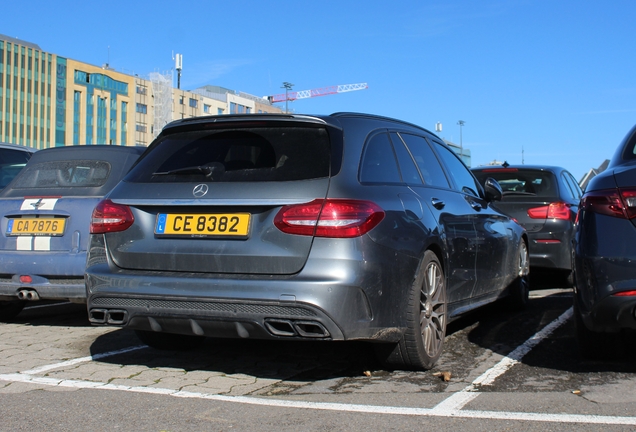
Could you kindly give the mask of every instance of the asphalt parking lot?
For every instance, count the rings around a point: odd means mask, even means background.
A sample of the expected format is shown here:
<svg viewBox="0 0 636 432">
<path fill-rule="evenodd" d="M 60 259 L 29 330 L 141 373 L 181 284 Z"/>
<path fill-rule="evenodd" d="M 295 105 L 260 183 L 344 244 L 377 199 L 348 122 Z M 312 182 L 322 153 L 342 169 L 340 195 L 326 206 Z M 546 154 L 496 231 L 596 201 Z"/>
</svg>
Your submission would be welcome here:
<svg viewBox="0 0 636 432">
<path fill-rule="evenodd" d="M 201 348 L 187 352 L 162 352 L 140 345 L 134 334 L 126 330 L 89 326 L 83 306 L 71 304 L 42 304 L 26 309 L 14 323 L 0 324 L 0 392 L 2 396 L 0 430 L 23 430 L 46 427 L 53 430 L 299 430 L 339 430 L 346 423 L 348 430 L 401 430 L 433 425 L 443 431 L 470 424 L 471 430 L 636 430 L 636 366 L 633 351 L 626 349 L 622 357 L 606 362 L 582 361 L 577 354 L 571 315 L 571 290 L 540 287 L 532 292 L 528 310 L 513 314 L 497 303 L 450 325 L 445 350 L 436 368 L 427 372 L 386 371 L 376 365 L 369 345 L 350 343 L 301 343 L 208 339 Z M 626 346 L 635 345 L 626 337 Z"/>
</svg>

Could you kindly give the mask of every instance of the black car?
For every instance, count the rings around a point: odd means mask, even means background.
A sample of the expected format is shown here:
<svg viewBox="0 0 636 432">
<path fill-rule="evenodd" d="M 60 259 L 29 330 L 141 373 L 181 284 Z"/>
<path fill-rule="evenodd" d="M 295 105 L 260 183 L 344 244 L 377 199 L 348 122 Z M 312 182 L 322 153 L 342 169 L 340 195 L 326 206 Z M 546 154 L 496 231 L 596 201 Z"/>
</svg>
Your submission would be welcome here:
<svg viewBox="0 0 636 432">
<path fill-rule="evenodd" d="M 573 245 L 575 284 L 574 311 L 579 347 L 583 357 L 600 358 L 617 353 L 616 336 L 624 330 L 636 330 L 636 140 L 636 126 L 630 131 L 617 149 L 606 170 L 594 177 L 587 186 L 579 211 Z"/>
<path fill-rule="evenodd" d="M 6 143 L 0 143 L 0 190 L 6 187 L 11 181 L 24 167 L 36 149 L 31 147 L 27 147 L 19 145 Z"/>
<path fill-rule="evenodd" d="M 497 180 L 503 190 L 503 196 L 500 201 L 493 203 L 493 207 L 517 220 L 527 231 L 529 242 L 530 265 L 533 270 L 549 271 L 563 276 L 563 280 L 570 286 L 572 282 L 571 271 L 572 262 L 571 255 L 571 243 L 576 216 L 582 192 L 574 178 L 565 168 L 554 166 L 537 166 L 523 165 L 513 166 L 505 164 L 502 166 L 488 166 L 473 168 L 473 172 L 482 185 L 488 177 Z"/>
<path fill-rule="evenodd" d="M 521 226 L 489 205 L 502 195 L 495 181 L 488 182 L 484 192 L 468 168 L 437 136 L 415 125 L 388 118 L 356 113 L 340 113 L 331 115 L 223 115 L 182 120 L 168 124 L 119 185 L 93 211 L 86 275 L 89 319 L 94 324 L 133 328 L 144 343 L 157 348 L 180 348 L 196 346 L 204 336 L 241 338 L 342 341 L 360 340 L 375 342 L 379 359 L 393 366 L 412 369 L 432 368 L 441 353 L 448 322 L 466 312 L 506 296 L 517 306 L 523 306 L 528 298 L 527 237 Z"/>
</svg>

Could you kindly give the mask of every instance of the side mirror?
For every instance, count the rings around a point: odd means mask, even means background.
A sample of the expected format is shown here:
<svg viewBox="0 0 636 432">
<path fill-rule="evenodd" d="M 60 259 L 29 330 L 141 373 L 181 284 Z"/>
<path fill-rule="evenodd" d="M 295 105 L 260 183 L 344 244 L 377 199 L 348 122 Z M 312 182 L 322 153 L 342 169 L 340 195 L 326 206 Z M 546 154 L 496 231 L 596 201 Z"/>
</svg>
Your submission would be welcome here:
<svg viewBox="0 0 636 432">
<path fill-rule="evenodd" d="M 489 202 L 495 201 L 499 201 L 502 199 L 503 193 L 502 189 L 498 182 L 494 179 L 489 177 L 486 180 L 484 184 L 485 199 Z"/>
</svg>

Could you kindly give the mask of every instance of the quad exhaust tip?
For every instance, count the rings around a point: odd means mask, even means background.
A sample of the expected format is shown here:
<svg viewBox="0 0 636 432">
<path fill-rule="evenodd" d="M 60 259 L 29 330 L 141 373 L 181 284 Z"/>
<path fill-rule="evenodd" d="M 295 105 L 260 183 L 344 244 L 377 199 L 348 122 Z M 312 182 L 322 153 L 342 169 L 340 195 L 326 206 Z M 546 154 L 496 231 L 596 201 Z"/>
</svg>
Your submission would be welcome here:
<svg viewBox="0 0 636 432">
<path fill-rule="evenodd" d="M 128 313 L 126 310 L 108 309 L 91 309 L 89 312 L 89 319 L 90 323 L 99 324 L 124 325 L 128 320 Z"/>
<path fill-rule="evenodd" d="M 330 333 L 321 323 L 313 321 L 302 321 L 279 319 L 265 319 L 264 323 L 267 330 L 273 335 L 281 337 L 290 337 L 317 338 L 326 338 L 330 337 Z"/>
</svg>

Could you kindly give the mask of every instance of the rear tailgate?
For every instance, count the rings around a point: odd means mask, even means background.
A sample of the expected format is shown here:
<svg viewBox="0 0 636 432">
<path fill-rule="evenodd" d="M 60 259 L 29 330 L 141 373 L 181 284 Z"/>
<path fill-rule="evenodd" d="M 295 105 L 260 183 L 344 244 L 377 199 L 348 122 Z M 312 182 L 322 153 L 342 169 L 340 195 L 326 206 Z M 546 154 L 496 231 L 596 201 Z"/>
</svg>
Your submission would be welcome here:
<svg viewBox="0 0 636 432">
<path fill-rule="evenodd" d="M 539 199 L 534 196 L 532 200 L 527 197 L 504 195 L 503 200 L 493 203 L 492 206 L 503 213 L 513 218 L 521 225 L 525 228 L 528 233 L 538 232 L 542 230 L 547 220 L 548 219 L 543 219 L 531 218 L 528 214 L 529 209 L 547 206 L 554 200 L 549 200 Z"/>
<path fill-rule="evenodd" d="M 285 234 L 274 226 L 274 218 L 283 206 L 309 202 L 327 197 L 331 167 L 331 141 L 326 127 L 295 125 L 272 125 L 233 129 L 190 131 L 168 135 L 160 141 L 109 196 L 113 202 L 130 206 L 135 222 L 127 231 L 105 234 L 106 246 L 113 261 L 118 267 L 133 270 L 207 273 L 289 275 L 301 270 L 310 252 L 313 237 Z"/>
<path fill-rule="evenodd" d="M 329 179 L 319 179 L 298 184 L 255 184 L 248 187 L 244 185 L 211 185 L 208 194 L 216 198 L 196 200 L 191 199 L 153 200 L 131 200 L 116 196 L 111 200 L 130 206 L 135 220 L 134 226 L 124 232 L 106 234 L 107 247 L 114 262 L 118 267 L 137 270 L 218 273 L 269 274 L 294 274 L 302 268 L 309 254 L 313 237 L 285 234 L 274 226 L 274 217 L 284 205 L 306 202 L 326 197 Z M 169 185 L 173 197 L 191 195 L 197 184 Z M 216 224 L 218 236 L 196 232 L 200 217 L 206 229 Z M 239 234 L 229 236 L 223 232 L 231 230 L 234 216 L 240 218 L 235 228 Z M 163 225 L 161 219 L 170 214 L 169 226 Z M 243 220 L 247 220 L 245 235 L 240 231 Z M 165 198 L 168 194 L 163 185 L 163 190 L 158 192 Z M 152 196 L 153 186 L 147 188 Z M 272 194 L 272 186 L 277 194 Z"/>
<path fill-rule="evenodd" d="M 23 198 L 5 198 L 0 201 L 0 228 L 3 232 L 0 236 L 0 252 L 4 256 L 2 273 L 25 273 L 55 275 L 83 275 L 85 255 L 88 243 L 88 229 L 92 210 L 101 197 L 34 197 Z M 28 253 L 28 259 L 23 255 Z"/>
</svg>

